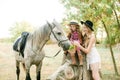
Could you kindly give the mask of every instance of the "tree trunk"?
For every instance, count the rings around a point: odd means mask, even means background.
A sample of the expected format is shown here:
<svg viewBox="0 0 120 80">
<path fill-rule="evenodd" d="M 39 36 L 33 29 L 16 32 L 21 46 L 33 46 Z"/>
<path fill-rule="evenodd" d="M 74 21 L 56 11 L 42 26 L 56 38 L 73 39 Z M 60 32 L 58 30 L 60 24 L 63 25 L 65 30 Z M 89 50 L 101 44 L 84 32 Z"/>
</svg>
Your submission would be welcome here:
<svg viewBox="0 0 120 80">
<path fill-rule="evenodd" d="M 117 13 L 115 9 L 113 8 L 115 7 L 112 8 L 114 13 L 116 17 L 117 23 L 120 30 L 120 24 Z"/>
<path fill-rule="evenodd" d="M 118 72 L 115 60 L 113 52 L 111 43 L 109 34 L 106 26 L 103 20 L 102 19 L 102 23 L 104 27 L 107 34 L 107 37 L 109 41 L 109 46 L 112 58 L 114 66 L 115 74 L 118 75 L 119 75 Z"/>
<path fill-rule="evenodd" d="M 46 79 L 49 80 L 92 80 L 91 75 L 91 74 L 87 69 L 86 55 L 84 53 L 83 56 L 83 66 L 73 66 L 69 65 L 71 64 L 71 60 L 69 52 L 66 56 L 64 53 L 64 57 L 62 65 L 56 70 L 57 71 L 52 74 L 53 75 L 48 76 L 50 77 Z M 79 63 L 78 56 L 76 53 L 76 59 L 77 63 Z"/>
</svg>

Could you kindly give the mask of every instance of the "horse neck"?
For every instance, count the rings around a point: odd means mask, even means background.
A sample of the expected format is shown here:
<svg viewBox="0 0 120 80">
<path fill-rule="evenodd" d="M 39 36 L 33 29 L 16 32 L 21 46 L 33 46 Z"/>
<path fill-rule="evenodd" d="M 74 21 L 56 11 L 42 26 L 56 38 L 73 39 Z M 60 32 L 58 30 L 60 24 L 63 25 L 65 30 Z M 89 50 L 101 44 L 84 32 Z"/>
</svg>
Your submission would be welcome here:
<svg viewBox="0 0 120 80">
<path fill-rule="evenodd" d="M 37 49 L 41 50 L 46 43 L 50 38 L 50 36 L 51 30 L 49 26 L 45 25 L 41 27 L 32 34 L 32 41 L 34 51 L 35 50 L 39 50 Z"/>
</svg>

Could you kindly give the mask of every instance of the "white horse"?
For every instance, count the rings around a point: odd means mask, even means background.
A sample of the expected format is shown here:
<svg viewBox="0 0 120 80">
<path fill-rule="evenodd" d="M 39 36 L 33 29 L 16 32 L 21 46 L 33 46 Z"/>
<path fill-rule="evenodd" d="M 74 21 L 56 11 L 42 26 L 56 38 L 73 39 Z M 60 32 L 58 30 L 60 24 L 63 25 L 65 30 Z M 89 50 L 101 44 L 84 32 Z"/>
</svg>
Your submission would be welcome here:
<svg viewBox="0 0 120 80">
<path fill-rule="evenodd" d="M 24 70 L 25 68 L 26 74 L 26 79 L 24 80 L 31 80 L 30 73 L 30 68 L 33 64 L 36 65 L 36 75 L 37 73 L 36 79 L 39 80 L 40 80 L 41 76 L 41 71 L 42 61 L 45 56 L 45 54 L 43 48 L 43 47 L 50 38 L 51 35 L 54 36 L 54 37 L 58 43 L 58 45 L 62 47 L 64 51 L 65 50 L 68 50 L 70 45 L 70 43 L 68 39 L 65 35 L 62 29 L 61 30 L 61 25 L 54 20 L 52 23 L 48 23 L 48 22 L 43 26 L 42 26 L 37 30 L 34 31 L 33 34 L 29 34 L 27 38 L 26 45 L 24 51 L 24 57 L 18 52 L 15 51 L 16 68 L 17 80 L 19 80 L 20 69 L 19 67 L 20 61 L 23 65 Z"/>
</svg>

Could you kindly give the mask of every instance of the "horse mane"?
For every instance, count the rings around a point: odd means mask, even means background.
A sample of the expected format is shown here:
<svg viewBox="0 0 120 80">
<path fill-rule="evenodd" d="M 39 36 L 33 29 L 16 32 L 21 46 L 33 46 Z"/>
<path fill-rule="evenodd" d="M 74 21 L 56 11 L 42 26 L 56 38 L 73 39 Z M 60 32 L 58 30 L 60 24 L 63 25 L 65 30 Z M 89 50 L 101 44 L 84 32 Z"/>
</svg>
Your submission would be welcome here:
<svg viewBox="0 0 120 80">
<path fill-rule="evenodd" d="M 41 50 L 45 44 L 50 38 L 49 36 L 50 34 L 50 30 L 48 25 L 46 24 L 42 26 L 41 26 L 37 29 L 31 34 L 29 39 L 31 40 L 31 45 L 32 43 L 33 50 L 37 50 L 40 49 Z"/>
</svg>

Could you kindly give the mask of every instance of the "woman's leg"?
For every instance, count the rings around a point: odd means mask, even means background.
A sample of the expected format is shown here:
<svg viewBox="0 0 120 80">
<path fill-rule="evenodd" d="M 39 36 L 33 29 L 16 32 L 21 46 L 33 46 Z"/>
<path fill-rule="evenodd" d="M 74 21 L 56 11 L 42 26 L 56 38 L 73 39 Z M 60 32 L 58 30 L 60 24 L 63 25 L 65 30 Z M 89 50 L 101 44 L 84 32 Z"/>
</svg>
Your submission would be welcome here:
<svg viewBox="0 0 120 80">
<path fill-rule="evenodd" d="M 99 63 L 98 62 L 96 63 L 90 64 L 90 67 L 92 71 L 92 76 L 94 80 L 100 80 L 99 69 Z"/>
</svg>

